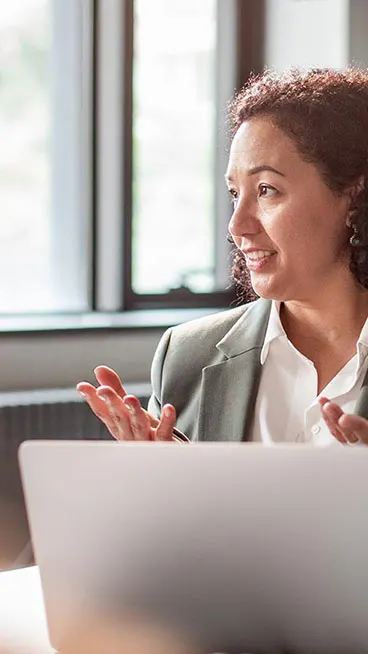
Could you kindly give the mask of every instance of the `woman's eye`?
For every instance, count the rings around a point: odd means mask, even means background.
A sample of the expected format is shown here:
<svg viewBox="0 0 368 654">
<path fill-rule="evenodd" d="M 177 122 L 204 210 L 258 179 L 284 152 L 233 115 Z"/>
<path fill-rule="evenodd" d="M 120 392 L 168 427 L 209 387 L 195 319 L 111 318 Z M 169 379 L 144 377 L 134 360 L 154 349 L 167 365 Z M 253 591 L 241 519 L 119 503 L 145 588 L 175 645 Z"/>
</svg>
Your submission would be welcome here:
<svg viewBox="0 0 368 654">
<path fill-rule="evenodd" d="M 277 190 L 273 187 L 267 184 L 263 184 L 265 183 L 259 185 L 258 190 L 260 198 L 261 197 L 270 197 L 274 196 L 277 192 Z"/>
<path fill-rule="evenodd" d="M 238 194 L 236 190 L 234 189 L 229 189 L 230 198 L 233 205 L 235 207 L 237 203 L 238 199 Z"/>
</svg>

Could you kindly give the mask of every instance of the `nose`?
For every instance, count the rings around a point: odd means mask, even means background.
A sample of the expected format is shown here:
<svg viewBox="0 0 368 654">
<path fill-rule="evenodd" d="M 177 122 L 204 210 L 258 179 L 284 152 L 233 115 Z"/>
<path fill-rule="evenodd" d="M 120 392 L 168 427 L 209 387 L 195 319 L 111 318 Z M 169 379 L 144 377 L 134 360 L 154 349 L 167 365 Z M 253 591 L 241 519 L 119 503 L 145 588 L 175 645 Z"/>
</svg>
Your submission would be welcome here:
<svg viewBox="0 0 368 654">
<path fill-rule="evenodd" d="M 256 234 L 262 231 L 261 223 L 251 210 L 249 206 L 244 202 L 239 201 L 234 210 L 229 222 L 228 228 L 231 235 L 235 238 Z"/>
</svg>

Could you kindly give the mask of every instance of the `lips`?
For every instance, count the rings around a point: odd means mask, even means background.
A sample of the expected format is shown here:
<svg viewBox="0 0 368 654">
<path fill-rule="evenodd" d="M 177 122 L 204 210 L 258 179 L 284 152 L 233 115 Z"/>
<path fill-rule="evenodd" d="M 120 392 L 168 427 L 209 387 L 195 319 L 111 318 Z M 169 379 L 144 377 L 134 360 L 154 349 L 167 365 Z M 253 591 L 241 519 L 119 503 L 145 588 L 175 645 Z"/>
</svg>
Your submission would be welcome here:
<svg viewBox="0 0 368 654">
<path fill-rule="evenodd" d="M 244 251 L 243 252 L 248 270 L 257 271 L 265 267 L 269 262 L 269 260 L 277 253 L 274 251 L 252 249 L 254 250 Z"/>
</svg>

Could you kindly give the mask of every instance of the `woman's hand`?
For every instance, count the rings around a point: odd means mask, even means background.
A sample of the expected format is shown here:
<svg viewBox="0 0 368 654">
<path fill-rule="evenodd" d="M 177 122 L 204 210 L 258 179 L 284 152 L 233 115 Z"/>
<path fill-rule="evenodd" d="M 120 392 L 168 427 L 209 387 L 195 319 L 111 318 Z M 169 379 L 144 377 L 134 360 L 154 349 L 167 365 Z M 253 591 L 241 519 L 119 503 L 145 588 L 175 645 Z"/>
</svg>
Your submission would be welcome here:
<svg viewBox="0 0 368 654">
<path fill-rule="evenodd" d="M 173 431 L 176 420 L 176 411 L 172 405 L 166 404 L 162 410 L 162 418 L 158 420 L 142 408 L 137 397 L 127 394 L 117 373 L 105 366 L 98 366 L 94 371 L 98 384 L 97 388 L 86 382 L 78 383 L 76 388 L 83 397 L 97 417 L 103 422 L 113 437 L 118 440 L 173 440 Z"/>
<path fill-rule="evenodd" d="M 329 401 L 327 398 L 323 397 L 319 399 L 322 415 L 332 435 L 340 442 L 344 444 L 353 444 L 360 443 L 368 445 L 368 422 L 366 419 L 356 415 L 344 413 L 337 403 Z"/>
</svg>

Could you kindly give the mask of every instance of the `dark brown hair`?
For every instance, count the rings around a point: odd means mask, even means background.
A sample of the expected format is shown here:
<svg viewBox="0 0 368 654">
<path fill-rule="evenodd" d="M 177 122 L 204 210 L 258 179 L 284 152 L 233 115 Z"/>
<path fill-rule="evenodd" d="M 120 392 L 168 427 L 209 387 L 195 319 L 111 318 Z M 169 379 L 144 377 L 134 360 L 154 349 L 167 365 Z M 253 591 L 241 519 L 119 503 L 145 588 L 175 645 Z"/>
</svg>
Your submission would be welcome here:
<svg viewBox="0 0 368 654">
<path fill-rule="evenodd" d="M 229 113 L 233 135 L 242 123 L 254 117 L 267 116 L 292 139 L 303 159 L 317 166 L 328 188 L 339 193 L 363 179 L 363 183 L 350 208 L 351 233 L 354 245 L 347 244 L 351 251 L 350 269 L 358 283 L 368 289 L 368 72 L 354 67 L 340 71 L 329 69 L 313 69 L 309 70 L 291 69 L 281 74 L 268 70 L 258 76 L 252 76 L 231 103 Z M 248 299 L 252 296 L 249 279 L 243 254 L 235 246 L 232 273 L 241 296 Z"/>
</svg>

